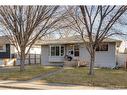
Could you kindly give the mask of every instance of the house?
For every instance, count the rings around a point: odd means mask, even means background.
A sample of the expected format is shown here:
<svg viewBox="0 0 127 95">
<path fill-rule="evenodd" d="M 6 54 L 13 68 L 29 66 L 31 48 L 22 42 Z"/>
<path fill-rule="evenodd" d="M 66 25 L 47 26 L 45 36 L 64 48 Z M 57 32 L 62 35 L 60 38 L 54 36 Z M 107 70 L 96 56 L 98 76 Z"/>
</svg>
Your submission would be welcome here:
<svg viewBox="0 0 127 95">
<path fill-rule="evenodd" d="M 0 66 L 9 65 L 13 65 L 14 63 L 14 61 L 16 61 L 16 64 L 19 64 L 19 60 L 15 60 L 17 59 L 18 59 L 17 56 L 14 55 L 17 55 L 17 51 L 13 44 L 10 42 L 7 36 L 0 36 Z M 41 46 L 36 44 L 34 44 L 31 48 L 29 52 L 29 54 L 33 55 L 34 58 L 34 54 L 38 54 L 36 55 L 40 56 L 41 50 Z"/>
<path fill-rule="evenodd" d="M 121 53 L 127 54 L 127 41 L 125 40 L 123 40 L 120 45 L 118 49 L 118 52 Z"/>
<path fill-rule="evenodd" d="M 87 50 L 84 45 L 82 40 L 80 38 L 78 34 L 77 36 L 75 36 L 64 38 L 54 40 L 50 40 L 38 41 L 38 44 L 41 44 L 41 61 L 42 65 L 61 65 L 63 64 L 65 59 L 65 55 L 69 55 L 70 56 L 74 59 L 76 58 L 80 58 L 82 60 L 88 61 L 89 63 L 90 57 L 90 56 Z M 112 38 L 108 38 L 104 40 L 102 45 L 97 48 L 96 51 L 95 66 L 98 67 L 107 67 L 112 68 L 116 66 L 116 47 L 120 47 L 119 46 L 121 42 L 120 40 L 110 39 Z"/>
<path fill-rule="evenodd" d="M 10 42 L 6 36 L 0 36 L 0 65 L 4 65 L 8 62 L 6 61 L 10 61 L 8 60 L 11 59 L 13 57 L 14 49 Z"/>
<path fill-rule="evenodd" d="M 120 45 L 118 49 L 117 58 L 117 62 L 119 67 L 125 67 L 125 65 L 127 62 L 127 41 L 125 40 L 123 40 Z"/>
</svg>

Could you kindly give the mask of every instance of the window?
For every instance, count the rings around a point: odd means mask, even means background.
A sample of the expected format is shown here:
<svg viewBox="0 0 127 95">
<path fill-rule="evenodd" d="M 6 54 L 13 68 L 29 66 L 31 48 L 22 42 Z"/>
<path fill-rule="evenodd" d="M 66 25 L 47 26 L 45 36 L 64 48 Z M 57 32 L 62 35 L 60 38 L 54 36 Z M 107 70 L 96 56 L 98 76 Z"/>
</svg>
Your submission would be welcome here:
<svg viewBox="0 0 127 95">
<path fill-rule="evenodd" d="M 78 55 L 79 57 L 79 45 L 77 44 L 72 44 L 74 45 L 69 45 L 68 48 L 68 55 L 77 57 Z"/>
<path fill-rule="evenodd" d="M 74 48 L 74 56 L 79 56 L 79 45 L 75 45 Z"/>
<path fill-rule="evenodd" d="M 64 48 L 65 47 L 61 46 L 61 56 L 64 56 Z"/>
<path fill-rule="evenodd" d="M 6 52 L 6 45 L 0 45 L 0 52 Z"/>
<path fill-rule="evenodd" d="M 0 45 L 0 50 L 3 50 L 3 45 Z"/>
<path fill-rule="evenodd" d="M 51 56 L 55 56 L 55 50 L 56 52 L 55 48 L 56 47 L 51 47 Z"/>
<path fill-rule="evenodd" d="M 103 43 L 105 44 L 102 44 L 96 48 L 96 51 L 108 51 L 108 43 Z"/>
<path fill-rule="evenodd" d="M 64 46 L 56 45 L 58 46 L 51 46 L 51 47 L 50 51 L 51 50 L 50 54 L 51 52 L 51 56 L 64 56 Z"/>
<path fill-rule="evenodd" d="M 56 46 L 56 56 L 59 56 L 60 52 L 59 51 L 59 46 Z"/>
</svg>

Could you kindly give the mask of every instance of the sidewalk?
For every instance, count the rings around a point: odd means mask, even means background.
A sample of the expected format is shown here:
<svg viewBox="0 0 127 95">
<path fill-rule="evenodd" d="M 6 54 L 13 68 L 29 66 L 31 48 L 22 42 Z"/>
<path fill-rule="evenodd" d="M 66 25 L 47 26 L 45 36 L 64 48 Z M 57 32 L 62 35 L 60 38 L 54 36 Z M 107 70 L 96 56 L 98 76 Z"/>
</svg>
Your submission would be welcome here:
<svg viewBox="0 0 127 95">
<path fill-rule="evenodd" d="M 85 86 L 75 85 L 67 84 L 53 83 L 49 83 L 37 81 L 24 82 L 22 81 L 23 82 L 19 81 L 0 81 L 0 87 L 6 88 L 17 89 L 24 89 L 28 90 L 26 89 L 37 90 L 54 90 L 52 89 L 61 90 L 71 90 L 75 89 L 80 90 L 89 90 L 87 89 L 98 90 L 96 89 L 100 90 L 105 89 L 107 88 L 99 87 L 93 87 Z"/>
</svg>

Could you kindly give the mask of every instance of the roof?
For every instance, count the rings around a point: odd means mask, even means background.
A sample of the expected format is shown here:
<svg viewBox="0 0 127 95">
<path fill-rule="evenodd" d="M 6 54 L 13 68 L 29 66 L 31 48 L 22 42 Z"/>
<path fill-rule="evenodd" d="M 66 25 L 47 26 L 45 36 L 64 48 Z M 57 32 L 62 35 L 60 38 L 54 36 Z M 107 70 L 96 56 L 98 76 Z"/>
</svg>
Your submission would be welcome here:
<svg viewBox="0 0 127 95">
<path fill-rule="evenodd" d="M 51 40 L 52 39 L 48 40 L 49 39 L 44 40 L 40 40 L 36 41 L 34 45 L 44 45 L 57 44 L 70 44 L 79 43 L 83 43 L 82 39 L 81 39 L 80 35 L 74 35 L 76 36 L 67 37 L 59 39 Z M 8 38 L 9 37 L 4 36 L 0 36 L 0 44 L 11 44 L 11 43 Z M 113 39 L 109 38 L 106 38 L 103 42 L 117 42 L 118 44 L 117 43 L 118 47 L 122 41 L 120 40 Z M 87 37 L 85 40 L 88 41 Z"/>
<path fill-rule="evenodd" d="M 75 35 L 77 36 L 73 36 L 59 39 L 53 40 L 39 40 L 35 43 L 43 45 L 56 44 L 66 44 L 79 43 L 83 43 L 83 41 L 80 36 L 81 35 Z M 111 39 L 112 38 L 107 38 L 102 42 L 117 42 L 121 43 L 121 40 Z M 85 40 L 88 41 L 87 37 Z"/>
<path fill-rule="evenodd" d="M 4 36 L 0 36 L 0 44 L 10 44 L 10 42 L 8 38 L 9 37 Z"/>
</svg>

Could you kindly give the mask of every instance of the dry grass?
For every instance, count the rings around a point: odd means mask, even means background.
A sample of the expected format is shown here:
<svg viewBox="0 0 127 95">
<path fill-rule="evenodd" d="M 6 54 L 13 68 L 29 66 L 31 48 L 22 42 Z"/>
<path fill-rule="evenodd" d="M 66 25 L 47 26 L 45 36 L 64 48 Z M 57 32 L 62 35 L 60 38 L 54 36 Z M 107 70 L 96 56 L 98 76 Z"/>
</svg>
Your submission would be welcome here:
<svg viewBox="0 0 127 95">
<path fill-rule="evenodd" d="M 92 77 L 87 74 L 88 72 L 88 68 L 86 67 L 81 67 L 83 68 L 67 69 L 66 69 L 61 73 L 45 78 L 46 81 L 49 82 L 65 83 L 74 84 L 78 84 L 88 86 L 99 86 L 103 87 L 116 88 L 127 88 L 127 71 L 125 71 L 121 69 L 117 70 L 107 69 L 95 69 L 95 75 Z"/>
<path fill-rule="evenodd" d="M 27 80 L 32 79 L 32 78 L 41 74 L 46 74 L 46 73 L 54 71 L 58 69 L 58 68 L 55 67 L 47 68 L 40 65 L 32 65 L 30 66 L 26 66 L 26 70 L 22 72 L 20 72 L 19 67 L 9 68 L 0 68 L 0 80 Z"/>
</svg>

